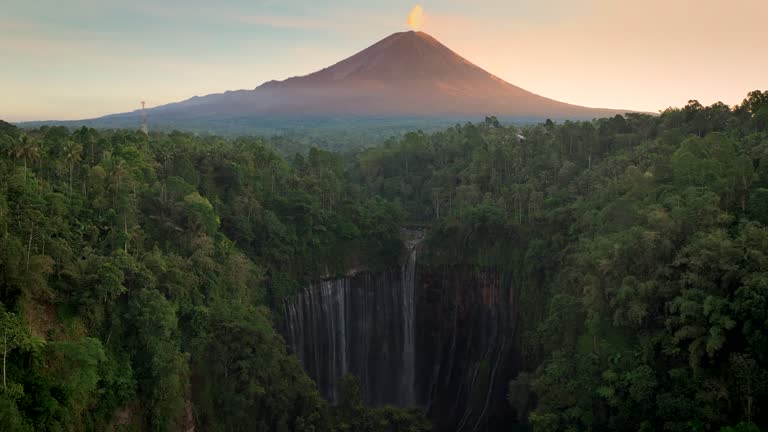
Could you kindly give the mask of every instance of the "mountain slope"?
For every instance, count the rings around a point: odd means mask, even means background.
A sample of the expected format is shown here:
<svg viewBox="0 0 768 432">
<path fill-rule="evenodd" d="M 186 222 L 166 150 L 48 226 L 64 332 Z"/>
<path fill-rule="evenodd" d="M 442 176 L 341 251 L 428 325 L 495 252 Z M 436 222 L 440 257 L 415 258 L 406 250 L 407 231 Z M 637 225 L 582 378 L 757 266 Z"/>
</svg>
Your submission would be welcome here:
<svg viewBox="0 0 768 432">
<path fill-rule="evenodd" d="M 444 115 L 465 116 L 492 115 L 507 117 L 534 117 L 581 118 L 608 115 L 618 111 L 587 108 L 563 103 L 542 97 L 505 82 L 471 63 L 423 32 L 404 32 L 394 34 L 355 55 L 332 66 L 306 76 L 290 78 L 284 81 L 271 81 L 251 91 L 244 90 L 193 98 L 180 103 L 157 108 L 152 111 L 171 113 L 184 111 L 204 115 L 282 114 L 306 115 L 339 114 L 343 115 L 434 116 Z"/>
</svg>

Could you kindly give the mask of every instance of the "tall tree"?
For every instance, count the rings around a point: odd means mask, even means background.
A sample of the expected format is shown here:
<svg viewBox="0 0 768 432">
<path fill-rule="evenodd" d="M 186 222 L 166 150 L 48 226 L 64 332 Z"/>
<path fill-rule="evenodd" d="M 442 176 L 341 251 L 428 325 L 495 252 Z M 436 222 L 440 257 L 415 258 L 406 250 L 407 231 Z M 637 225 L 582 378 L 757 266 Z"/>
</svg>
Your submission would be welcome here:
<svg viewBox="0 0 768 432">
<path fill-rule="evenodd" d="M 64 152 L 63 157 L 68 166 L 69 170 L 69 190 L 71 194 L 72 188 L 72 182 L 74 166 L 82 160 L 82 156 L 83 146 L 79 144 L 72 140 L 68 140 L 64 146 Z"/>
<path fill-rule="evenodd" d="M 4 310 L 0 306 L 0 350 L 2 351 L 3 361 L 3 387 L 4 391 L 7 391 L 7 374 L 6 370 L 8 353 L 12 350 L 19 346 L 22 336 L 22 327 L 18 316 L 15 314 Z"/>
</svg>

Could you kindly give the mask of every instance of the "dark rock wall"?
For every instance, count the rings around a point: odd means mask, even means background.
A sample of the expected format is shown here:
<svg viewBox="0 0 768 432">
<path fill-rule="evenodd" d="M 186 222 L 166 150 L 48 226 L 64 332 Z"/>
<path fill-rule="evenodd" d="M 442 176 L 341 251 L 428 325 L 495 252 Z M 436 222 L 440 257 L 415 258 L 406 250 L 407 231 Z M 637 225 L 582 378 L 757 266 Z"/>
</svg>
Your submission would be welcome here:
<svg viewBox="0 0 768 432">
<path fill-rule="evenodd" d="M 426 409 L 440 431 L 465 431 L 506 430 L 514 416 L 506 400 L 507 384 L 517 374 L 518 352 L 516 333 L 517 311 L 517 291 L 508 275 L 492 271 L 459 271 L 422 268 L 417 272 L 416 323 L 416 387 L 417 401 Z"/>
<path fill-rule="evenodd" d="M 508 275 L 498 272 L 417 267 L 414 252 L 400 270 L 377 273 L 363 273 L 352 277 L 323 282 L 309 289 L 287 304 L 283 332 L 289 345 L 301 360 L 307 373 L 315 380 L 324 396 L 334 402 L 337 398 L 336 382 L 344 373 L 352 373 L 359 378 L 363 395 L 368 403 L 378 405 L 423 406 L 433 420 L 438 431 L 482 431 L 507 430 L 514 416 L 506 400 L 507 385 L 517 372 L 518 359 L 517 324 L 519 291 Z"/>
</svg>

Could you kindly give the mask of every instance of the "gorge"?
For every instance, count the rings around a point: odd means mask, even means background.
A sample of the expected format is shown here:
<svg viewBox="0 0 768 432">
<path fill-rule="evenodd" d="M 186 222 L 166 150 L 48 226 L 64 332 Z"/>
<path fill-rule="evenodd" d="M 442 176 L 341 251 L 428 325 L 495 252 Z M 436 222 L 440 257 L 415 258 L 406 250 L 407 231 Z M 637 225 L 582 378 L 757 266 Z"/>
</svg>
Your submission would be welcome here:
<svg viewBox="0 0 768 432">
<path fill-rule="evenodd" d="M 401 268 L 378 272 L 362 272 L 338 279 L 326 280 L 314 285 L 286 303 L 283 330 L 288 346 L 299 358 L 305 370 L 329 401 L 338 402 L 338 380 L 347 373 L 358 377 L 365 402 L 376 406 L 391 405 L 424 408 L 438 430 L 465 431 L 503 429 L 513 417 L 506 396 L 506 384 L 517 374 L 520 358 L 516 336 L 519 289 L 508 272 L 442 267 L 419 263 L 416 256 L 423 247 L 418 239 L 406 242 L 406 252 Z"/>
</svg>

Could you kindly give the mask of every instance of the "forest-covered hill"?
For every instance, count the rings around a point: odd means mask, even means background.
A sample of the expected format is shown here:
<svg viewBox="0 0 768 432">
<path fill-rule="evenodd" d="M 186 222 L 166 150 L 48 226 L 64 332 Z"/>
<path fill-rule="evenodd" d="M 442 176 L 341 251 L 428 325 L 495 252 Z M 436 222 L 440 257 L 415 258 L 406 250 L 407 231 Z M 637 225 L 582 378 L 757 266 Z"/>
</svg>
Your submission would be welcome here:
<svg viewBox="0 0 768 432">
<path fill-rule="evenodd" d="M 429 430 L 419 410 L 364 407 L 354 377 L 345 378 L 339 406 L 329 407 L 274 328 L 283 301 L 314 281 L 355 271 L 388 269 L 399 264 L 402 224 L 430 225 L 426 261 L 438 266 L 495 268 L 513 271 L 524 284 L 520 339 L 524 372 L 509 384 L 509 400 L 518 415 L 510 423 L 537 431 L 574 430 L 753 430 L 767 425 L 768 393 L 768 92 L 751 92 L 740 106 L 690 104 L 655 115 L 632 114 L 587 122 L 546 123 L 523 127 L 505 127 L 493 118 L 431 134 L 413 133 L 364 151 L 342 154 L 316 149 L 284 158 L 259 138 L 228 139 L 190 135 L 50 127 L 24 130 L 0 123 L 0 341 L 3 375 L 0 396 L 0 430 L 23 431 L 169 430 L 252 431 Z"/>
<path fill-rule="evenodd" d="M 341 411 L 329 412 L 316 389 L 273 329 L 269 307 L 311 280 L 358 266 L 387 266 L 398 259 L 400 208 L 379 198 L 366 198 L 349 184 L 338 156 L 315 150 L 288 163 L 257 140 L 198 139 L 182 133 L 149 136 L 131 131 L 101 132 L 89 129 L 68 130 L 58 127 L 21 131 L 4 123 L 0 164 L 0 294 L 2 301 L 0 336 L 4 376 L 0 397 L 0 430 L 186 430 L 194 424 L 202 430 L 342 430 Z M 373 412 L 377 424 L 404 423 L 409 416 L 398 412 Z M 363 408 L 350 401 L 355 418 Z"/>
</svg>

